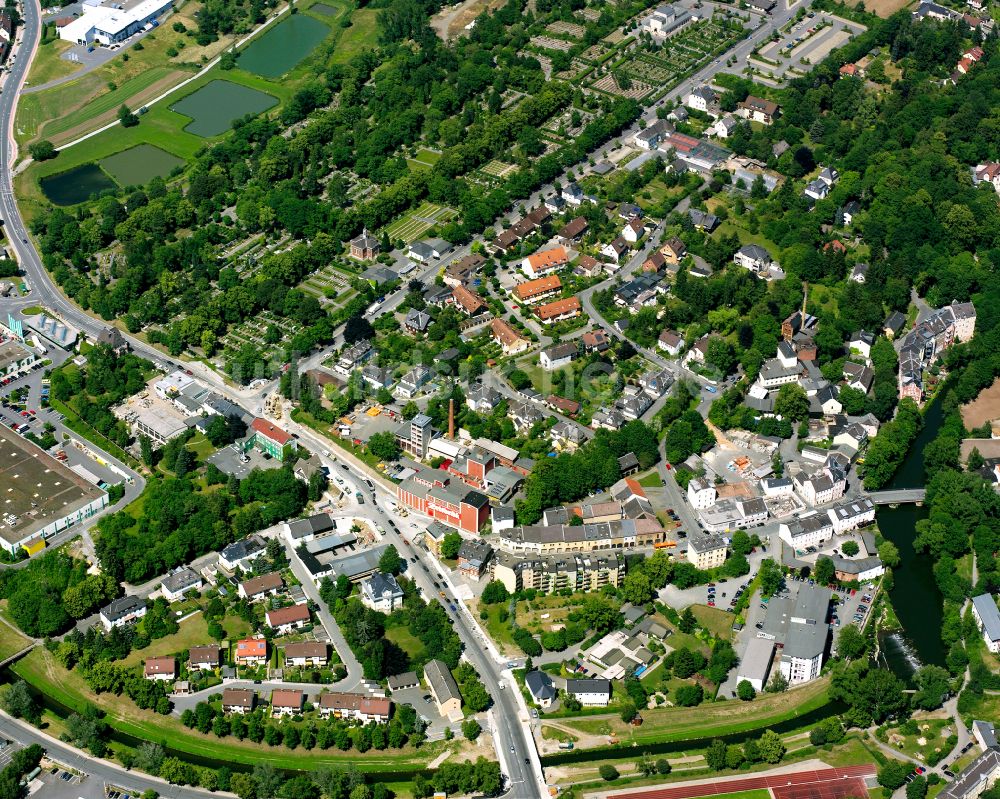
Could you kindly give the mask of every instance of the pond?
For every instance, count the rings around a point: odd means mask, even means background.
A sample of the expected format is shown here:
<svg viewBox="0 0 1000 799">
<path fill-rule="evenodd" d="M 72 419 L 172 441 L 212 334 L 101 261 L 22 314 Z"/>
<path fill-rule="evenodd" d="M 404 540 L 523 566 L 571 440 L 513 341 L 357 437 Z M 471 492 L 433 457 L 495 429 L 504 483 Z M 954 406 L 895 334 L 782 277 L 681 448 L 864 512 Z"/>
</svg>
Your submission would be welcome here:
<svg viewBox="0 0 1000 799">
<path fill-rule="evenodd" d="M 277 78 L 292 69 L 308 56 L 312 51 L 331 31 L 329 27 L 315 18 L 301 14 L 295 14 L 253 42 L 240 54 L 238 64 L 240 68 L 266 78 Z M 337 9 L 327 6 L 335 13 Z"/>
<path fill-rule="evenodd" d="M 894 609 L 903 629 L 902 635 L 894 634 L 883 637 L 881 647 L 886 663 L 896 675 L 907 680 L 921 664 L 944 665 L 946 654 L 940 635 L 943 612 L 943 600 L 933 575 L 933 561 L 925 555 L 916 553 L 913 547 L 917 522 L 927 516 L 927 509 L 909 503 L 894 508 L 885 506 L 878 510 L 877 521 L 882 535 L 896 545 L 900 554 L 900 565 L 893 570 L 893 587 L 889 595 Z M 937 436 L 943 417 L 942 403 L 934 401 L 925 409 L 922 428 L 902 465 L 886 489 L 922 487 L 925 481 L 923 451 L 925 446 Z"/>
<path fill-rule="evenodd" d="M 216 79 L 171 106 L 171 110 L 193 119 L 183 130 L 199 136 L 208 137 L 220 135 L 230 129 L 234 121 L 249 114 L 257 115 L 275 106 L 278 102 L 277 98 L 263 92 L 225 80 Z"/>
<path fill-rule="evenodd" d="M 43 193 L 49 201 L 58 206 L 68 206 L 83 202 L 104 191 L 118 189 L 117 185 L 98 165 L 91 163 L 82 165 L 58 174 L 42 178 L 39 183 Z"/>
<path fill-rule="evenodd" d="M 102 159 L 99 163 L 101 168 L 122 186 L 144 185 L 155 177 L 166 177 L 174 168 L 185 164 L 184 160 L 155 146 L 148 144 L 141 144 Z"/>
<path fill-rule="evenodd" d="M 317 3 L 310 7 L 310 11 L 317 13 L 323 16 L 332 17 L 339 15 L 340 9 L 325 3 Z"/>
</svg>

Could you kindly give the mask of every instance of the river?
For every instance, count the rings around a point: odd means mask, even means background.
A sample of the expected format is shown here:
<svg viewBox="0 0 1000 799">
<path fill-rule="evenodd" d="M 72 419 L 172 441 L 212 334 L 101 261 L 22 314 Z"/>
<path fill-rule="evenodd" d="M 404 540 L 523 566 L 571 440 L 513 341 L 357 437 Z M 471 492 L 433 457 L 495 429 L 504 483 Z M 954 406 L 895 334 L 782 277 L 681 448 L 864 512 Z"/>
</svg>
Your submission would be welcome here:
<svg viewBox="0 0 1000 799">
<path fill-rule="evenodd" d="M 903 629 L 903 634 L 884 635 L 881 642 L 884 656 L 891 670 L 902 678 L 908 679 L 920 664 L 944 665 L 945 653 L 940 636 L 943 613 L 943 599 L 934 579 L 931 560 L 924 554 L 917 554 L 913 548 L 916 523 L 927 516 L 926 508 L 906 503 L 895 508 L 884 506 L 877 512 L 877 521 L 883 536 L 899 548 L 901 563 L 893 572 L 893 586 L 890 595 L 893 607 Z M 941 403 L 935 400 L 925 409 L 923 427 L 914 442 L 906 459 L 886 489 L 896 489 L 921 487 L 925 484 L 923 452 L 925 446 L 936 437 L 943 418 Z"/>
</svg>

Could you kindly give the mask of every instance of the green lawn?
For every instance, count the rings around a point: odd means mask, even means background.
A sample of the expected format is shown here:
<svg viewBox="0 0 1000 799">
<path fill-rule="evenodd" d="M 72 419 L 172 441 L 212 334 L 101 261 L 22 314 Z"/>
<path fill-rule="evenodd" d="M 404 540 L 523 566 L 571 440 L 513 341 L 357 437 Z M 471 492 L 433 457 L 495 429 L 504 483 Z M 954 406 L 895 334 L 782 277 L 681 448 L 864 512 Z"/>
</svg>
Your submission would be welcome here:
<svg viewBox="0 0 1000 799">
<path fill-rule="evenodd" d="M 759 789 L 755 790 L 733 792 L 716 794 L 712 794 L 712 799 L 770 799 L 770 792 L 766 789 Z"/>
<path fill-rule="evenodd" d="M 212 735 L 204 735 L 184 727 L 177 718 L 140 710 L 129 700 L 109 694 L 95 695 L 76 671 L 67 671 L 45 649 L 37 649 L 13 665 L 13 670 L 35 688 L 62 705 L 76 709 L 90 702 L 104 710 L 108 723 L 117 730 L 144 740 L 155 741 L 176 750 L 196 757 L 215 758 L 238 764 L 252 764 L 260 762 L 262 746 L 247 740 L 220 739 Z M 446 746 L 442 743 L 425 744 L 419 751 L 409 748 L 394 752 L 343 753 L 338 750 L 291 751 L 285 748 L 267 748 L 266 760 L 277 769 L 303 770 L 311 771 L 322 766 L 355 767 L 364 772 L 422 769 Z"/>
<path fill-rule="evenodd" d="M 614 734 L 621 740 L 630 740 L 637 744 L 683 740 L 763 729 L 819 708 L 827 703 L 828 679 L 824 678 L 783 694 L 768 694 L 750 702 L 721 702 L 709 703 L 693 708 L 670 707 L 643 712 L 644 724 L 638 728 L 624 723 L 616 714 L 605 714 L 583 718 L 562 718 L 560 724 L 590 735 Z"/>
<path fill-rule="evenodd" d="M 701 626 L 709 630 L 715 637 L 730 641 L 732 637 L 732 627 L 735 616 L 720 608 L 697 604 L 691 607 L 693 614 Z M 722 600 L 720 590 L 720 602 Z M 727 594 L 732 593 L 727 590 Z"/>
<path fill-rule="evenodd" d="M 408 628 L 400 625 L 388 628 L 385 632 L 385 637 L 394 643 L 409 655 L 411 659 L 419 659 L 424 651 L 424 645 Z"/>
<path fill-rule="evenodd" d="M 377 41 L 377 10 L 373 8 L 359 8 L 352 14 L 350 27 L 344 30 L 339 39 L 333 58 L 334 63 L 347 63 L 364 50 L 373 48 Z"/>
<path fill-rule="evenodd" d="M 61 58 L 62 53 L 74 46 L 71 42 L 56 39 L 44 44 L 40 44 L 37 50 L 29 72 L 27 85 L 37 86 L 62 77 L 68 76 L 81 69 L 81 64 L 72 62 Z"/>
<path fill-rule="evenodd" d="M 146 648 L 139 650 L 134 650 L 121 662 L 128 666 L 140 664 L 149 658 L 177 654 L 194 646 L 212 643 L 207 631 L 207 623 L 203 615 L 198 613 L 181 622 L 177 633 L 153 641 Z"/>
<path fill-rule="evenodd" d="M 31 643 L 30 639 L 25 636 L 5 623 L 0 622 L 0 660 L 4 660 L 14 654 L 22 650 Z"/>
</svg>

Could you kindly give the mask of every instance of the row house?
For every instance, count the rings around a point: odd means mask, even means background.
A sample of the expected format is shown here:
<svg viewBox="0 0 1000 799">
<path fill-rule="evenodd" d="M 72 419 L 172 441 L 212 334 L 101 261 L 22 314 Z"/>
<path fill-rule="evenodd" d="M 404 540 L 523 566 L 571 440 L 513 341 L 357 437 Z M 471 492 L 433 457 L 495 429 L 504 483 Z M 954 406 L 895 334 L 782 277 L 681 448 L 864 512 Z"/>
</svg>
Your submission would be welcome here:
<svg viewBox="0 0 1000 799">
<path fill-rule="evenodd" d="M 505 321 L 501 319 L 493 319 L 490 325 L 490 335 L 494 342 L 499 345 L 506 356 L 515 355 L 525 351 L 530 347 L 530 341 L 522 336 Z"/>
<path fill-rule="evenodd" d="M 371 722 L 378 723 L 388 723 L 391 712 L 391 700 L 384 697 L 374 697 L 361 694 L 334 692 L 320 695 L 319 709 L 321 716 L 325 718 L 336 718 L 357 720 L 364 724 Z"/>
<path fill-rule="evenodd" d="M 493 569 L 493 578 L 504 584 L 510 593 L 531 589 L 544 593 L 551 593 L 564 590 L 588 592 L 598 592 L 606 586 L 618 587 L 626 572 L 625 560 L 621 552 L 605 552 L 577 553 L 562 555 L 535 556 L 499 555 Z"/>
<path fill-rule="evenodd" d="M 551 275 L 527 281 L 514 287 L 513 295 L 519 302 L 530 305 L 538 303 L 561 292 L 562 284 L 558 275 Z"/>
<path fill-rule="evenodd" d="M 524 259 L 521 264 L 522 270 L 530 280 L 558 271 L 570 263 L 567 251 L 564 247 L 560 246 L 536 253 Z"/>
<path fill-rule="evenodd" d="M 581 304 L 578 297 L 574 296 L 541 305 L 536 308 L 536 314 L 541 322 L 547 326 L 579 316 L 581 312 Z"/>
</svg>

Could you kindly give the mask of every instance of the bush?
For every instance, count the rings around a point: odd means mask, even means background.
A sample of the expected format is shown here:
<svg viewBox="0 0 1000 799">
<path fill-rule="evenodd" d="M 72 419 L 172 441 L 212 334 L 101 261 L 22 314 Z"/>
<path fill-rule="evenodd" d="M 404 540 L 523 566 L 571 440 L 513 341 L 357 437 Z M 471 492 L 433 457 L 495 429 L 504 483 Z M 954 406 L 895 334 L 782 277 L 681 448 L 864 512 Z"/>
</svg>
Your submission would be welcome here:
<svg viewBox="0 0 1000 799">
<path fill-rule="evenodd" d="M 878 770 L 877 777 L 878 783 L 885 788 L 894 791 L 903 785 L 912 768 L 911 764 L 901 761 L 895 760 L 891 760 Z"/>
<path fill-rule="evenodd" d="M 615 781 L 620 775 L 617 769 L 612 765 L 608 764 L 600 765 L 599 772 L 601 777 L 606 781 Z"/>
</svg>

